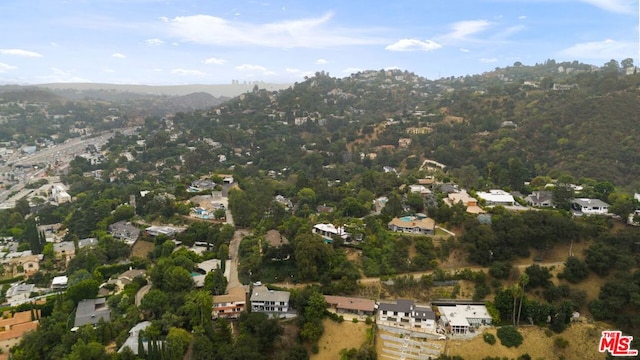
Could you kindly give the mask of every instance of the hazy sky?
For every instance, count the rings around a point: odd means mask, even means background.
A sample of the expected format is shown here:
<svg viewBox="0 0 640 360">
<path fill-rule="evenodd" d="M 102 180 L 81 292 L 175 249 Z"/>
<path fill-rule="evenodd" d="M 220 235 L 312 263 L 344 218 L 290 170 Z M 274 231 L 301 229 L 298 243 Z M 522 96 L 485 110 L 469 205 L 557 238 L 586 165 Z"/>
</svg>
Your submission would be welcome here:
<svg viewBox="0 0 640 360">
<path fill-rule="evenodd" d="M 638 65 L 638 0 L 406 0 L 384 1 L 347 0 L 249 1 L 201 0 L 1 0 L 0 5 L 0 83 L 99 82 L 147 84 L 225 84 L 234 79 L 242 81 L 294 82 L 321 69 L 341 78 L 359 70 L 398 68 L 431 78 L 481 73 L 519 61 L 529 66 L 551 58 L 601 65 L 613 58 L 618 61 L 631 57 Z"/>
</svg>

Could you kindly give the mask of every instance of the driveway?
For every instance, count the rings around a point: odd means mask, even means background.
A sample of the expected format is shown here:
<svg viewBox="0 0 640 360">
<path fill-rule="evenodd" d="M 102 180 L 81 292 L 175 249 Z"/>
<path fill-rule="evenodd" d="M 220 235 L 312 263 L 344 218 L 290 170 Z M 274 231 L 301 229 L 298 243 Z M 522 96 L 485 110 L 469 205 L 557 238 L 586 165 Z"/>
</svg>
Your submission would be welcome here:
<svg viewBox="0 0 640 360">
<path fill-rule="evenodd" d="M 227 288 L 227 292 L 232 289 L 238 287 L 242 286 L 242 284 L 239 280 L 238 275 L 238 260 L 239 246 L 242 239 L 251 233 L 247 230 L 236 230 L 232 239 L 229 246 L 229 256 L 231 257 L 229 269 L 229 275 Z"/>
</svg>

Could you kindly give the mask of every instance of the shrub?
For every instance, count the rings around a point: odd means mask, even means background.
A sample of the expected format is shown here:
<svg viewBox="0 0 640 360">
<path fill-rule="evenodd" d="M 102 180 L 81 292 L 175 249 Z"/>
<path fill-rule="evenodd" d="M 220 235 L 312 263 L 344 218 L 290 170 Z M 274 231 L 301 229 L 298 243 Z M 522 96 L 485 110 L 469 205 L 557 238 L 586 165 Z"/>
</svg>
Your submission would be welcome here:
<svg viewBox="0 0 640 360">
<path fill-rule="evenodd" d="M 579 259 L 575 257 L 569 257 L 566 262 L 564 271 L 562 274 L 569 282 L 573 283 L 577 283 L 583 280 L 588 277 L 589 271 L 587 266 L 584 262 Z"/>
<path fill-rule="evenodd" d="M 371 325 L 373 322 L 372 318 L 369 316 L 367 316 L 365 320 L 365 324 L 367 325 Z"/>
<path fill-rule="evenodd" d="M 500 279 L 504 280 L 508 278 L 512 270 L 512 266 L 510 262 L 494 261 L 490 266 L 489 271 L 489 275 L 496 279 Z"/>
<path fill-rule="evenodd" d="M 352 321 L 354 323 L 358 323 L 358 319 L 354 317 Z"/>
<path fill-rule="evenodd" d="M 517 347 L 521 345 L 523 341 L 523 337 L 517 330 L 517 329 L 511 326 L 506 326 L 498 329 L 497 332 L 497 336 L 500 340 L 502 345 L 509 347 Z"/>
<path fill-rule="evenodd" d="M 489 344 L 492 345 L 493 345 L 496 343 L 496 339 L 494 335 L 489 333 L 484 333 L 483 336 L 484 341 Z"/>
<path fill-rule="evenodd" d="M 319 351 L 319 347 L 317 343 L 314 343 L 311 347 L 311 352 L 314 354 L 318 354 Z"/>
<path fill-rule="evenodd" d="M 566 339 L 562 337 L 558 337 L 554 339 L 554 346 L 560 349 L 564 349 L 568 347 L 569 343 L 570 342 Z"/>
</svg>

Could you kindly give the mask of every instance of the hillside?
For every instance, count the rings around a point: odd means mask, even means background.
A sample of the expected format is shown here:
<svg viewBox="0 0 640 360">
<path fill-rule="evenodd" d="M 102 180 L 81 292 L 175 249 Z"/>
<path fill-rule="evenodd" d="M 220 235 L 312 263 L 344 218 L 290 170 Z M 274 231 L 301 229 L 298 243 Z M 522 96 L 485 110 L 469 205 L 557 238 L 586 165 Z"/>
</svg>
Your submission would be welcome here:
<svg viewBox="0 0 640 360">
<path fill-rule="evenodd" d="M 639 138 L 640 98 L 640 75 L 624 75 L 620 72 L 603 69 L 576 71 L 570 74 L 557 72 L 561 64 L 555 64 L 555 74 L 546 65 L 500 69 L 491 73 L 461 78 L 428 80 L 404 71 L 365 71 L 340 80 L 322 73 L 281 92 L 256 91 L 248 93 L 220 107 L 221 112 L 227 123 L 262 129 L 272 135 L 301 137 L 304 143 L 314 143 L 316 148 L 343 158 L 359 154 L 377 153 L 379 163 L 399 168 L 410 155 L 417 155 L 416 164 L 421 159 L 435 160 L 446 165 L 449 170 L 460 169 L 473 175 L 468 186 L 481 187 L 491 184 L 521 190 L 523 182 L 539 176 L 557 177 L 564 174 L 570 179 L 592 181 L 606 181 L 630 189 L 640 187 L 640 143 L 633 140 Z M 258 166 L 272 167 L 269 159 L 259 159 Z M 325 157 L 322 164 L 326 165 L 336 160 Z M 260 136 L 254 135 L 255 140 L 260 141 Z"/>
<path fill-rule="evenodd" d="M 59 83 L 39 84 L 34 86 L 54 90 L 96 91 L 100 90 L 114 92 L 121 92 L 143 94 L 175 96 L 181 96 L 193 93 L 204 92 L 216 97 L 234 97 L 246 92 L 251 91 L 255 85 L 270 91 L 275 91 L 289 87 L 292 84 L 275 84 L 258 82 L 260 83 L 250 83 L 203 85 L 194 84 L 190 85 L 160 85 L 152 86 L 148 85 L 118 84 L 82 83 Z"/>
</svg>

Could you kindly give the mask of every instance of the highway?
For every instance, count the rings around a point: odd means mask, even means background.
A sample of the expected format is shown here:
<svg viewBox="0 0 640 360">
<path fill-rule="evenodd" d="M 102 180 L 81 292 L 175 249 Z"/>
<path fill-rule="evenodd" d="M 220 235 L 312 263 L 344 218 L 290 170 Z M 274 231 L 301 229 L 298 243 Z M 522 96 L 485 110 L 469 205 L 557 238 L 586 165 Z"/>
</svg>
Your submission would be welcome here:
<svg viewBox="0 0 640 360">
<path fill-rule="evenodd" d="M 45 172 L 49 165 L 53 165 L 57 163 L 60 166 L 67 164 L 77 156 L 86 152 L 87 145 L 93 145 L 99 150 L 118 132 L 128 135 L 132 135 L 136 132 L 137 128 L 125 128 L 102 133 L 94 137 L 86 138 L 76 138 L 68 140 L 61 144 L 57 144 L 50 147 L 39 150 L 33 154 L 21 156 L 20 151 L 15 151 L 5 165 L 0 166 L 0 174 L 12 174 L 18 182 L 6 189 L 0 190 L 0 208 L 13 207 L 15 202 L 20 199 L 15 196 L 9 199 L 9 195 L 13 193 L 17 194 L 21 192 L 29 182 L 40 177 Z"/>
</svg>

